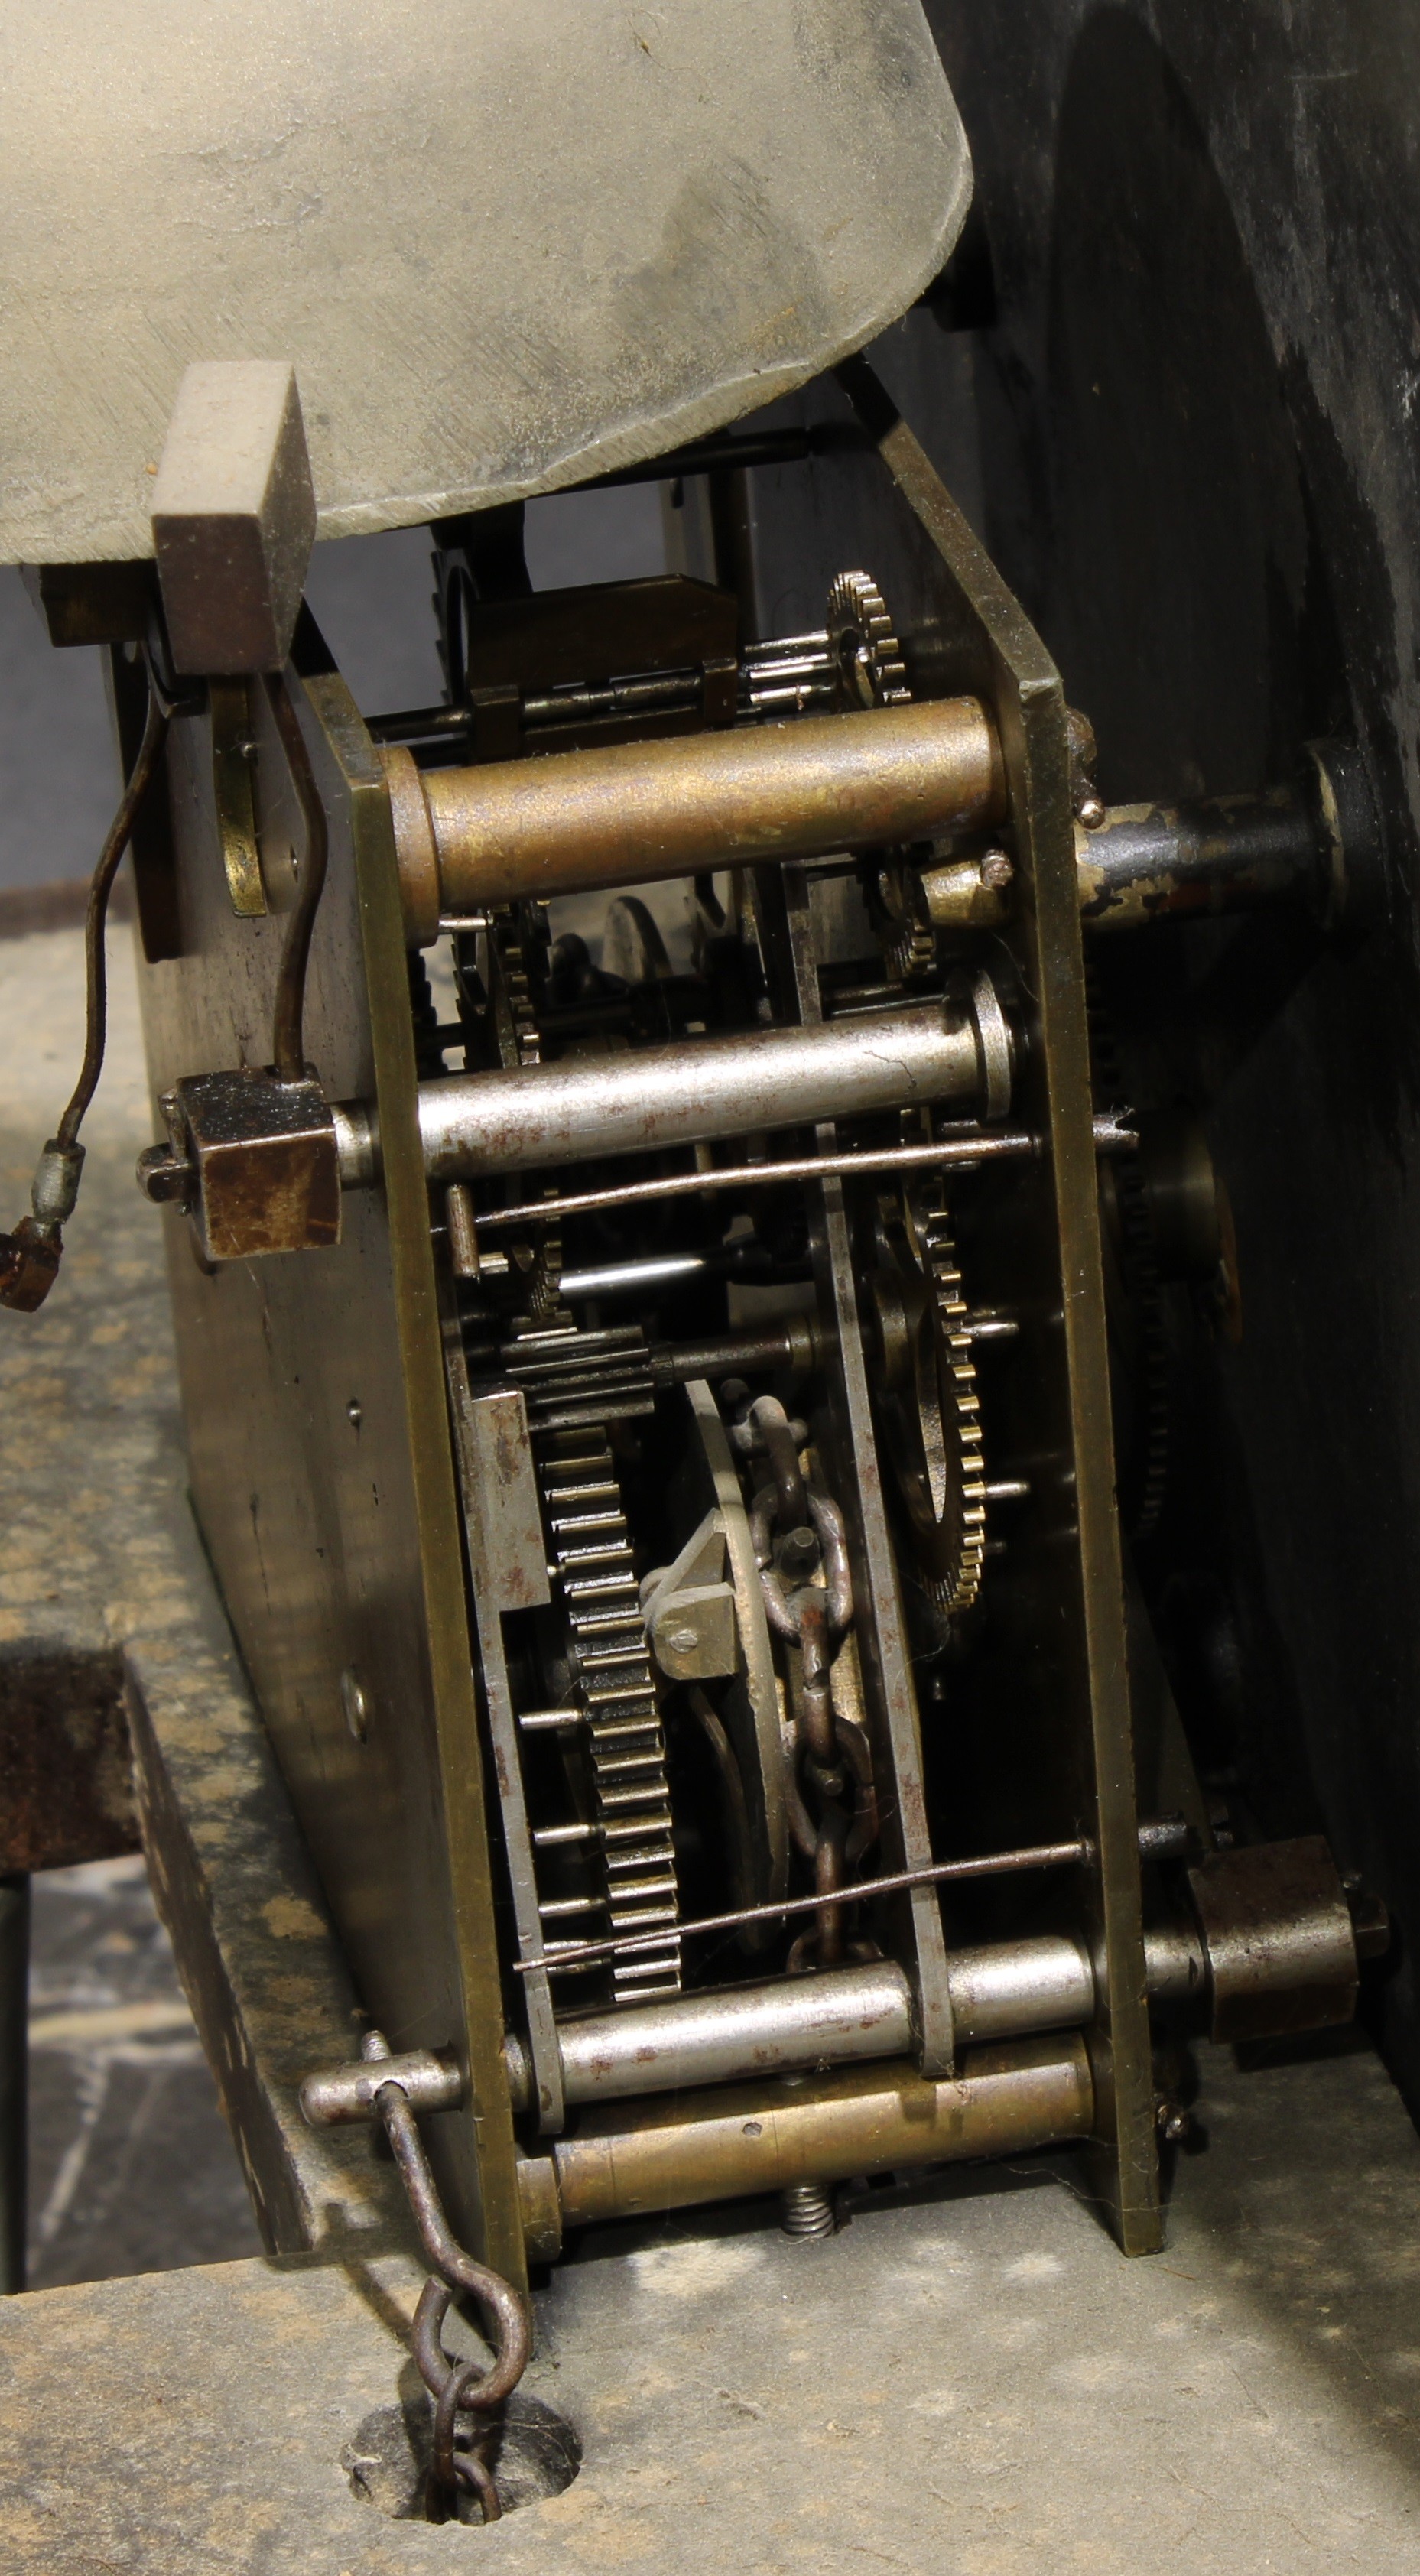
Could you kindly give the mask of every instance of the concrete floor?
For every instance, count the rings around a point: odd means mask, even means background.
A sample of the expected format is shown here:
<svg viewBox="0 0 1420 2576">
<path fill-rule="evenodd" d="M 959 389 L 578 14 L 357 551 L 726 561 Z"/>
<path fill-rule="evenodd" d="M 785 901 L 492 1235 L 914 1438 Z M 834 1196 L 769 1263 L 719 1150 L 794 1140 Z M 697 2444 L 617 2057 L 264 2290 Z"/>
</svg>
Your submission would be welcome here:
<svg viewBox="0 0 1420 2576">
<path fill-rule="evenodd" d="M 282 2271 L 258 2261 L 39 2293 L 0 2310 L 0 2510 L 15 2576 L 71 2565 L 115 2576 L 419 2576 L 463 2561 L 549 2576 L 594 2576 L 618 2568 L 701 2576 L 1018 2576 L 1081 2568 L 1096 2576 L 1409 2576 L 1420 2546 L 1420 2145 L 1381 2069 L 1365 2051 L 1323 2053 L 1242 2073 L 1222 2050 L 1203 2053 L 1209 2148 L 1179 2167 L 1163 2256 L 1126 2264 L 1098 2225 L 1072 2159 L 1044 2157 L 860 2197 L 834 2240 L 792 2244 L 746 2209 L 709 2213 L 586 2244 L 539 2297 L 539 2351 L 526 2390 L 576 2429 L 585 2465 L 565 2492 L 476 2533 L 405 2520 L 415 2476 L 405 2428 L 419 2404 L 404 2341 L 417 2277 L 401 2259 Z"/>
<path fill-rule="evenodd" d="M 33 1884 L 31 1983 L 29 2285 L 31 2289 L 258 2255 L 262 2249 L 244 2181 L 181 1987 L 168 1938 L 155 1912 L 142 1859 L 128 1858 L 41 1875 Z"/>
</svg>

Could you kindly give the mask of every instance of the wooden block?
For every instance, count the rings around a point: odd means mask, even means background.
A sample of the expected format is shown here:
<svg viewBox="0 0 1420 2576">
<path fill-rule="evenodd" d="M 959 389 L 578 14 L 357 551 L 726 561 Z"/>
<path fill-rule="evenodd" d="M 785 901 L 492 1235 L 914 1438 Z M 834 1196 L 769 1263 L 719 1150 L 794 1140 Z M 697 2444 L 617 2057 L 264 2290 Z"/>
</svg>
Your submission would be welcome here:
<svg viewBox="0 0 1420 2576">
<path fill-rule="evenodd" d="M 316 527 L 316 506 L 294 369 L 283 361 L 200 361 L 189 366 L 179 389 L 155 485 L 152 523 L 159 578 L 176 671 L 185 676 L 227 676 L 279 669 L 287 659 Z"/>
</svg>

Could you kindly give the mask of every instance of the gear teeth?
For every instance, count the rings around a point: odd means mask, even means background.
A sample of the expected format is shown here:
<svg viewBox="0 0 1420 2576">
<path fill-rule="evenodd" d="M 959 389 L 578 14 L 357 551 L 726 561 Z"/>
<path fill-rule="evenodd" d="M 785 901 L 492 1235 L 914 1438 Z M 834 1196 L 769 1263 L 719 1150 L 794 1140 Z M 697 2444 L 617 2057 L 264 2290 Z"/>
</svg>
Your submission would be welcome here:
<svg viewBox="0 0 1420 2576">
<path fill-rule="evenodd" d="M 828 596 L 826 623 L 830 654 L 843 703 L 851 707 L 883 706 L 911 702 L 901 649 L 881 592 L 866 571 L 849 571 L 836 576 Z"/>
<path fill-rule="evenodd" d="M 969 1312 L 944 1209 L 937 1209 L 925 1219 L 919 1231 L 928 1267 L 945 1367 L 942 1371 L 946 1428 L 955 1433 L 959 1478 L 961 1540 L 957 1565 L 952 1574 L 929 1586 L 935 1608 L 944 1620 L 960 1616 L 974 1605 L 980 1590 L 985 1564 L 986 1528 L 986 1478 L 978 1386 L 968 1326 Z"/>
<path fill-rule="evenodd" d="M 518 907 L 509 905 L 494 911 L 489 934 L 500 985 L 498 1020 L 500 1052 L 508 1069 L 535 1067 L 542 1062 L 540 1033 L 534 1009 Z M 534 1242 L 535 1257 L 524 1283 L 524 1310 L 533 1324 L 548 1322 L 559 1311 L 562 1256 L 560 1230 L 551 1226 L 542 1229 Z"/>
<path fill-rule="evenodd" d="M 883 939 L 884 964 L 891 979 L 897 982 L 910 982 L 933 971 L 937 960 L 936 935 L 931 926 L 914 920 Z"/>
<path fill-rule="evenodd" d="M 658 1999 L 681 1991 L 681 1964 L 672 1821 L 657 1690 L 613 1457 L 603 1434 L 597 1430 L 544 1435 L 536 1446 L 544 1512 L 571 1639 L 600 1823 L 602 1887 L 587 1904 L 606 1914 L 611 1935 L 659 1933 L 655 1947 L 612 1961 L 613 2003 L 618 2006 Z"/>
<path fill-rule="evenodd" d="M 830 665 L 835 674 L 840 703 L 850 708 L 911 703 L 911 694 L 901 650 L 881 590 L 865 571 L 840 572 L 830 589 L 825 617 Z M 884 964 L 893 981 L 909 982 L 932 971 L 936 962 L 936 936 L 930 924 L 915 921 L 897 926 L 883 938 Z"/>
</svg>

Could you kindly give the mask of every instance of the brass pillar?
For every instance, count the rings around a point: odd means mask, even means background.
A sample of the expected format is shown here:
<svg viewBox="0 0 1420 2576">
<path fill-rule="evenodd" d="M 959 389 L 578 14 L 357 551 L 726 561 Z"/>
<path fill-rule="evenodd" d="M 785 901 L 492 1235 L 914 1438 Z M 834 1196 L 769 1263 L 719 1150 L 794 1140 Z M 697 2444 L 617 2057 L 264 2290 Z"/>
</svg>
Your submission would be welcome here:
<svg viewBox="0 0 1420 2576">
<path fill-rule="evenodd" d="M 954 823 L 999 821 L 1005 810 L 1004 772 L 995 729 L 979 700 L 962 697 L 482 765 L 418 770 L 408 750 L 389 746 L 382 755 L 389 784 L 408 942 L 426 946 L 436 937 L 440 915 L 463 915 L 522 897 L 540 900 L 571 891 L 650 882 L 759 861 L 928 838 Z"/>
</svg>

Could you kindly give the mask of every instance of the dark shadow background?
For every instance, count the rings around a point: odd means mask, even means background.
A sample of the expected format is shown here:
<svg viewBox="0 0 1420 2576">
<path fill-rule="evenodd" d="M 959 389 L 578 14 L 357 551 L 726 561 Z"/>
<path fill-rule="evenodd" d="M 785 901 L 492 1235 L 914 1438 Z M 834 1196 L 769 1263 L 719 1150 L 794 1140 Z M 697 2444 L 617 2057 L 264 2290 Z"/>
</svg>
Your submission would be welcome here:
<svg viewBox="0 0 1420 2576">
<path fill-rule="evenodd" d="M 54 649 L 15 569 L 0 567 L 0 891 L 86 877 L 93 866 L 116 801 L 116 784 L 99 649 Z M 428 532 L 416 528 L 317 546 L 307 587 L 311 603 L 364 714 L 439 701 L 443 685 L 435 647 Z M 527 557 L 535 588 L 643 576 L 665 570 L 659 486 L 646 485 L 535 500 L 527 510 Z"/>
<path fill-rule="evenodd" d="M 1420 768 L 1417 392 L 1420 388 L 1420 18 L 1400 0 L 1154 0 L 1033 0 L 969 11 L 940 1 L 930 11 L 972 143 L 995 310 L 970 334 L 985 535 L 1100 737 L 1099 785 L 1111 801 L 1223 792 L 1287 779 L 1307 738 L 1344 733 L 1365 744 L 1386 820 L 1388 882 L 1375 924 L 1340 941 L 1282 917 L 1129 935 L 1097 947 L 1099 981 L 1132 1094 L 1200 1112 L 1237 1220 L 1244 1331 L 1236 1349 L 1189 1315 L 1175 1318 L 1175 1475 L 1164 1523 L 1142 1568 L 1187 1720 L 1249 1829 L 1275 1835 L 1323 1826 L 1342 1864 L 1381 1890 L 1399 1921 L 1398 1947 L 1371 2003 L 1376 2033 L 1414 2113 L 1420 2109 L 1420 2020 L 1412 1962 L 1420 1930 L 1420 1592 L 1413 1575 L 1420 1507 L 1420 952 L 1415 901 Z"/>
</svg>

